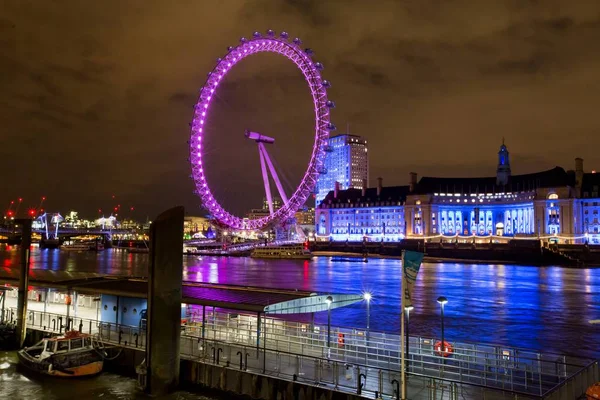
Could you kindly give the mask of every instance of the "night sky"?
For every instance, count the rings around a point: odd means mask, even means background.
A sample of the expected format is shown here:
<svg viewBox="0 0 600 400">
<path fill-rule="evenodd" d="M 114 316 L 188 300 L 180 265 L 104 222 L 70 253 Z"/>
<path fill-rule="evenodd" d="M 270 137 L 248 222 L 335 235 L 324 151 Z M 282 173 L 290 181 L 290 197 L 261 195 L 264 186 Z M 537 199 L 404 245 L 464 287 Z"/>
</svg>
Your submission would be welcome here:
<svg viewBox="0 0 600 400">
<path fill-rule="evenodd" d="M 511 155 L 513 173 L 533 172 L 558 165 L 573 169 L 575 156 L 583 157 L 586 171 L 600 166 L 600 1 L 435 1 L 431 0 L 395 1 L 289 1 L 263 0 L 241 1 L 80 1 L 0 0 L 0 207 L 5 210 L 10 200 L 23 197 L 23 208 L 37 205 L 41 196 L 47 196 L 46 210 L 66 212 L 72 208 L 91 218 L 101 207 L 105 213 L 117 204 L 135 209 L 131 216 L 144 220 L 173 205 L 183 204 L 191 214 L 199 214 L 200 201 L 195 197 L 187 159 L 189 126 L 197 93 L 218 58 L 241 37 L 270 28 L 300 37 L 326 67 L 322 75 L 333 83 L 329 96 L 337 105 L 331 116 L 339 131 L 364 135 L 369 141 L 371 185 L 379 175 L 386 185 L 407 184 L 409 171 L 431 176 L 475 176 L 495 174 L 497 150 L 504 136 Z M 259 54 L 234 67 L 209 118 L 206 168 L 210 185 L 224 205 L 239 213 L 260 205 L 263 192 L 256 146 L 242 137 L 245 128 L 260 131 L 278 140 L 270 150 L 289 193 L 304 172 L 314 138 L 312 106 L 307 87 L 291 62 L 275 55 Z"/>
</svg>

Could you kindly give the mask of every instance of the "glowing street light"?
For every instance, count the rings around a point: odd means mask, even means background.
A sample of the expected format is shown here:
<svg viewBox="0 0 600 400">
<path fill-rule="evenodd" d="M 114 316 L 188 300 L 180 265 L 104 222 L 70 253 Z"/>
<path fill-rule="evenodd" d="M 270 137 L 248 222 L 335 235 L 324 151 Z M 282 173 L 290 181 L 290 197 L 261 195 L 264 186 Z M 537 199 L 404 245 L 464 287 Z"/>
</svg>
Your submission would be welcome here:
<svg viewBox="0 0 600 400">
<path fill-rule="evenodd" d="M 442 356 L 444 355 L 446 348 L 445 344 L 444 331 L 444 307 L 448 302 L 447 298 L 443 296 L 439 296 L 437 300 L 441 307 L 441 350 Z"/>
<path fill-rule="evenodd" d="M 333 300 L 332 296 L 327 296 L 326 300 L 325 301 L 328 307 L 328 313 L 327 334 L 327 339 L 328 359 L 330 355 L 330 349 L 331 319 L 331 305 L 333 301 Z"/>
<path fill-rule="evenodd" d="M 366 337 L 368 343 L 369 336 L 370 326 L 370 302 L 372 298 L 372 297 L 371 293 L 367 292 L 363 293 L 363 297 L 367 304 L 367 323 L 366 328 L 367 332 Z"/>
</svg>

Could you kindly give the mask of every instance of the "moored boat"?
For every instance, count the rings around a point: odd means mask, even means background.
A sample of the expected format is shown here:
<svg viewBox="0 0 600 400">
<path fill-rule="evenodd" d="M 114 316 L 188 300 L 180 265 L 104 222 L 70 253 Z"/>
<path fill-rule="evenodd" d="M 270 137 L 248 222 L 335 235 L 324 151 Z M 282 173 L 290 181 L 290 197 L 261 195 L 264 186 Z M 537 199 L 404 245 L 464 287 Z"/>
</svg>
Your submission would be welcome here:
<svg viewBox="0 0 600 400">
<path fill-rule="evenodd" d="M 80 242 L 76 242 L 60 246 L 60 249 L 70 251 L 101 251 L 105 249 L 104 243 L 98 241 L 94 242 L 88 241 L 82 241 Z"/>
<path fill-rule="evenodd" d="M 310 260 L 313 256 L 309 249 L 306 249 L 303 244 L 295 244 L 293 245 L 278 245 L 259 247 L 252 250 L 251 255 L 252 258 L 277 259 L 293 259 Z"/>
<path fill-rule="evenodd" d="M 45 338 L 34 346 L 22 349 L 18 353 L 20 363 L 31 370 L 46 375 L 64 377 L 74 377 L 94 375 L 102 371 L 104 359 L 103 350 L 99 349 L 97 344 L 90 335 L 80 333 L 77 331 L 69 331 L 63 336 L 51 338 Z"/>
</svg>

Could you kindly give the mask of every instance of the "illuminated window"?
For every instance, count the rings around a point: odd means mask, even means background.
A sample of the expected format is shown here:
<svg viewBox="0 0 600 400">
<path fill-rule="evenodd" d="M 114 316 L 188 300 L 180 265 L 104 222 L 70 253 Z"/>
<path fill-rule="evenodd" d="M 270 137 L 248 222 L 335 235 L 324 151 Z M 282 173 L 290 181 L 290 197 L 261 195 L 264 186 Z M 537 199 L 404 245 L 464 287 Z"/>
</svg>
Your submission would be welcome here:
<svg viewBox="0 0 600 400">
<path fill-rule="evenodd" d="M 548 195 L 548 199 L 557 199 L 559 198 L 557 194 L 556 193 L 552 193 Z"/>
</svg>

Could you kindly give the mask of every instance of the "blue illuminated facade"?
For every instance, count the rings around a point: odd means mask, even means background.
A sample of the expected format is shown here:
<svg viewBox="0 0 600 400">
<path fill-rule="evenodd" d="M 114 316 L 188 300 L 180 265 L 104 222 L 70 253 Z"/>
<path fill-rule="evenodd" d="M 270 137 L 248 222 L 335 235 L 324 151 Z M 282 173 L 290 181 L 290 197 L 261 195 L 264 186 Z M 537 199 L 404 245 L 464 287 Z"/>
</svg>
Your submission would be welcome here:
<svg viewBox="0 0 600 400">
<path fill-rule="evenodd" d="M 323 169 L 320 174 L 316 184 L 315 193 L 316 204 L 320 204 L 327 194 L 334 189 L 337 181 L 341 190 L 352 188 L 361 189 L 368 186 L 368 156 L 367 141 L 360 136 L 347 134 L 343 134 L 329 138 L 325 160 Z"/>
<path fill-rule="evenodd" d="M 416 174 L 411 174 L 410 186 L 380 187 L 363 190 L 356 189 L 333 191 L 328 193 L 316 210 L 316 232 L 319 240 L 346 241 L 399 241 L 405 238 L 419 238 L 430 239 L 448 237 L 473 240 L 477 238 L 536 238 L 567 243 L 581 243 L 600 244 L 600 175 L 583 172 L 583 160 L 577 158 L 575 171 L 567 171 L 559 167 L 536 173 L 521 175 L 511 175 L 509 152 L 503 142 L 498 155 L 497 173 L 495 177 L 473 178 L 446 178 L 424 177 L 417 182 Z"/>
</svg>

